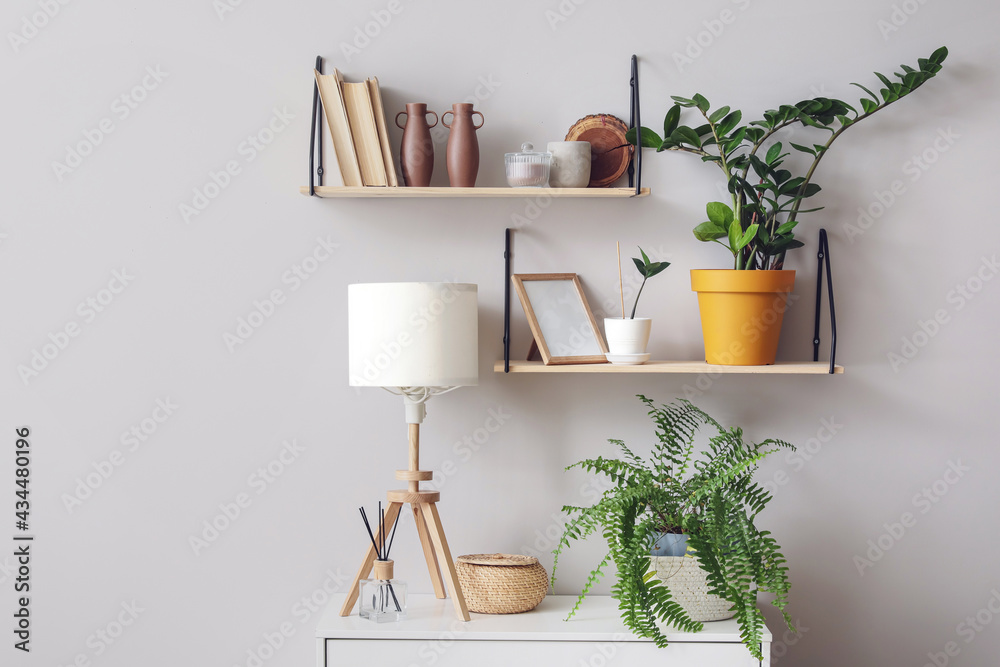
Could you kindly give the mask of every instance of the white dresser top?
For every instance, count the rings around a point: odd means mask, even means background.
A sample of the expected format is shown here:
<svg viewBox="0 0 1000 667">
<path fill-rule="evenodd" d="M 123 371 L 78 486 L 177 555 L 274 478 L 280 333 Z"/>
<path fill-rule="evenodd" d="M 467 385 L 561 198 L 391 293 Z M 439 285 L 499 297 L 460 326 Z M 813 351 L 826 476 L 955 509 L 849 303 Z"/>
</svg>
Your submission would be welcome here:
<svg viewBox="0 0 1000 667">
<path fill-rule="evenodd" d="M 577 596 L 547 596 L 537 608 L 530 612 L 520 614 L 494 615 L 471 613 L 472 620 L 467 623 L 457 619 L 451 599 L 438 600 L 431 594 L 417 594 L 409 596 L 407 618 L 397 623 L 375 623 L 359 617 L 356 609 L 350 617 L 339 617 L 339 611 L 346 596 L 339 594 L 332 597 L 319 622 L 316 632 L 317 638 L 336 639 L 374 639 L 415 640 L 438 639 L 536 641 L 652 641 L 634 636 L 622 623 L 616 601 L 607 596 L 588 596 L 571 621 L 564 621 Z M 669 642 L 741 642 L 737 621 L 731 620 L 706 623 L 701 633 L 666 632 Z M 771 633 L 765 627 L 762 641 L 771 642 Z"/>
</svg>

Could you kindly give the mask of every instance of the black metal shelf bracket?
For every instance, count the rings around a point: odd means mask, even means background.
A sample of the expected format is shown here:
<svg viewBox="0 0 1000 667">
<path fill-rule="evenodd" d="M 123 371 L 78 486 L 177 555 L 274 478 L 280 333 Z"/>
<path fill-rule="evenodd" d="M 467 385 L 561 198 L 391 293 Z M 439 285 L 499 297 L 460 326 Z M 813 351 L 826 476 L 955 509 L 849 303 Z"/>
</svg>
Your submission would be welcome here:
<svg viewBox="0 0 1000 667">
<path fill-rule="evenodd" d="M 315 196 L 315 185 L 323 186 L 323 163 L 322 118 L 323 113 L 321 101 L 319 97 L 318 83 L 314 83 L 314 89 L 310 141 L 309 170 L 309 196 Z M 315 69 L 322 74 L 323 70 L 322 56 L 316 56 Z"/>
<path fill-rule="evenodd" d="M 629 129 L 636 129 L 637 142 L 633 154 L 633 158 L 628 165 L 628 179 L 629 187 L 635 187 L 635 197 L 641 194 L 642 153 L 640 136 L 642 132 L 637 128 L 641 128 L 640 114 L 638 68 L 637 57 L 634 53 L 631 58 L 630 99 L 630 114 Z"/>
<path fill-rule="evenodd" d="M 504 236 L 504 256 L 505 264 L 504 301 L 504 335 L 503 339 L 504 347 L 504 372 L 509 374 L 510 356 L 510 314 L 511 298 L 510 294 L 511 276 L 511 245 L 512 229 L 506 228 Z"/>
<path fill-rule="evenodd" d="M 824 268 L 826 273 L 831 333 L 831 339 L 829 369 L 830 374 L 835 373 L 836 361 L 837 333 L 835 308 L 832 281 L 832 273 L 828 238 L 826 230 L 821 228 L 819 234 L 819 246 L 817 254 L 818 261 L 813 346 L 813 361 L 819 361 L 820 335 L 822 300 L 822 292 Z"/>
</svg>

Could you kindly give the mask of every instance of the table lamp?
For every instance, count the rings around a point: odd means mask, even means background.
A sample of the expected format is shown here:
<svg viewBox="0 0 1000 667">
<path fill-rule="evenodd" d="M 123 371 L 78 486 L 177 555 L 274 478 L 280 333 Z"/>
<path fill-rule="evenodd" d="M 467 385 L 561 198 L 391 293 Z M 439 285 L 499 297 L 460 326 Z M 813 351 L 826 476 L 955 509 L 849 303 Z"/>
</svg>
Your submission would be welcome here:
<svg viewBox="0 0 1000 667">
<path fill-rule="evenodd" d="M 409 469 L 396 471 L 396 479 L 407 482 L 408 489 L 388 491 L 384 525 L 391 527 L 405 504 L 411 507 L 436 598 L 446 598 L 442 569 L 459 616 L 467 622 L 470 618 L 436 505 L 440 492 L 420 489 L 420 482 L 431 480 L 434 472 L 419 470 L 419 430 L 426 413 L 426 402 L 433 396 L 478 383 L 478 289 L 476 284 L 450 283 L 374 283 L 349 285 L 348 290 L 349 343 L 349 374 L 351 387 L 380 387 L 403 397 L 409 440 Z M 341 610 L 341 617 L 351 614 L 358 597 L 358 584 L 371 573 L 379 544 L 378 537 L 368 550 Z"/>
</svg>

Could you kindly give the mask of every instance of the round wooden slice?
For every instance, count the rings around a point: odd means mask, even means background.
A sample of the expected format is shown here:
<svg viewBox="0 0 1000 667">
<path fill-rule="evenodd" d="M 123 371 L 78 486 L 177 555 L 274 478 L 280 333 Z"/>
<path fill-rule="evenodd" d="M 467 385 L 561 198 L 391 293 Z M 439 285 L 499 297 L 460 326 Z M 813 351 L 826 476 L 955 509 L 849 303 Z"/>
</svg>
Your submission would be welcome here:
<svg viewBox="0 0 1000 667">
<path fill-rule="evenodd" d="M 632 155 L 633 148 L 626 140 L 627 125 L 621 119 L 609 114 L 587 115 L 578 121 L 569 129 L 565 141 L 586 141 L 591 143 L 592 159 L 589 187 L 607 187 L 616 182 L 626 171 Z"/>
</svg>

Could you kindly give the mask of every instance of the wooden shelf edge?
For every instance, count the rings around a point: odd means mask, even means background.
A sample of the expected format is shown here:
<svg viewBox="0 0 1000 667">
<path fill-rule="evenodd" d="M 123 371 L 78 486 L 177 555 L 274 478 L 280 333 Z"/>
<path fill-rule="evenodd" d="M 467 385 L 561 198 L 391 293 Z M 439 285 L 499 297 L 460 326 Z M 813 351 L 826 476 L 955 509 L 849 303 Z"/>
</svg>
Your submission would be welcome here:
<svg viewBox="0 0 1000 667">
<path fill-rule="evenodd" d="M 510 363 L 510 373 L 635 373 L 658 374 L 807 374 L 821 375 L 829 374 L 829 362 L 777 362 L 773 365 L 763 366 L 733 366 L 711 365 L 703 361 L 650 361 L 641 365 L 630 366 L 626 365 L 597 364 L 555 365 L 546 366 L 540 361 L 512 361 Z M 495 363 L 494 369 L 495 373 L 504 373 L 504 361 L 500 360 Z M 835 365 L 835 374 L 844 374 L 844 366 Z"/>
<path fill-rule="evenodd" d="M 368 187 L 316 186 L 316 197 L 325 198 L 522 198 L 527 199 L 545 196 L 556 198 L 585 198 L 620 199 L 649 196 L 650 188 L 642 188 L 639 195 L 635 194 L 634 188 L 526 188 L 492 187 L 456 188 L 446 187 Z M 299 190 L 301 194 L 309 196 L 309 186 L 301 186 Z"/>
</svg>

